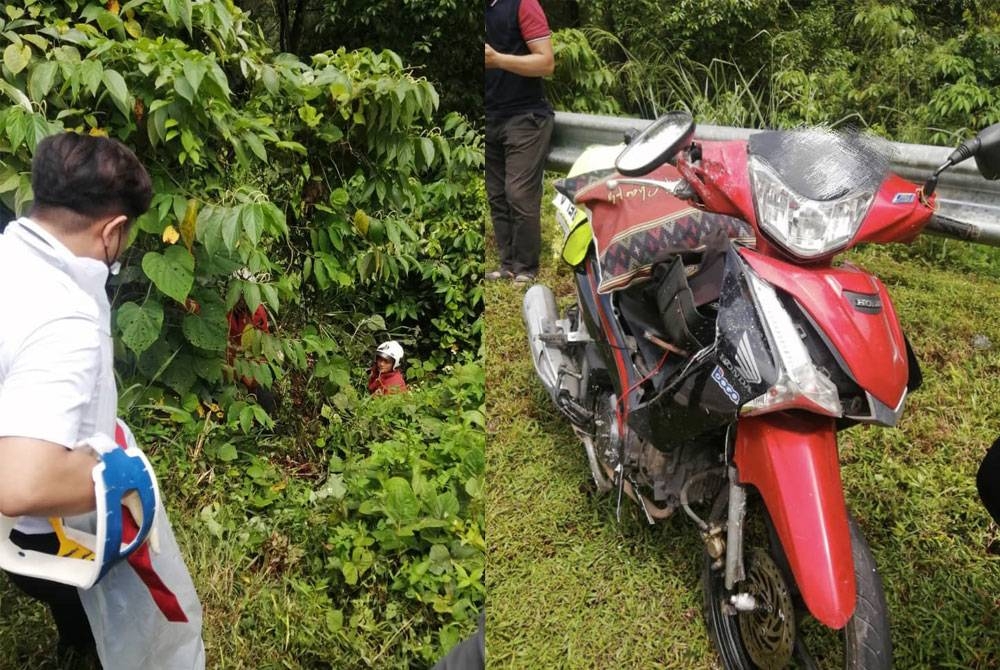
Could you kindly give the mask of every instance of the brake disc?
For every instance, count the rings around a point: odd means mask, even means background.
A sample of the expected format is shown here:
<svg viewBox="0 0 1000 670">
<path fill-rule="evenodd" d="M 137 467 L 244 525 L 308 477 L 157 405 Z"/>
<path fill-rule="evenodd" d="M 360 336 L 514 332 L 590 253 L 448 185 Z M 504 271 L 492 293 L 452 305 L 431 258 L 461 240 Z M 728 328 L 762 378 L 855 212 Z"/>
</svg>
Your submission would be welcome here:
<svg viewBox="0 0 1000 670">
<path fill-rule="evenodd" d="M 781 570 L 769 554 L 763 549 L 755 548 L 750 551 L 745 581 L 741 583 L 741 588 L 753 596 L 757 606 L 751 611 L 741 612 L 737 615 L 741 639 L 748 654 L 756 665 L 765 670 L 779 669 L 787 666 L 792 657 L 796 633 L 795 614 L 791 595 Z"/>
</svg>

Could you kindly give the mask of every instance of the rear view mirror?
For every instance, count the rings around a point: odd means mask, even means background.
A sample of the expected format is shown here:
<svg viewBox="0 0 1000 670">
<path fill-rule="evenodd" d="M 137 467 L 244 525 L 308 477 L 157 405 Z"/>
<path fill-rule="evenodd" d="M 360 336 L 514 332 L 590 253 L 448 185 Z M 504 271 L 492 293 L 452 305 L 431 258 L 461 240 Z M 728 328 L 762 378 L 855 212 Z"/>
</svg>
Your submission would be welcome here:
<svg viewBox="0 0 1000 670">
<path fill-rule="evenodd" d="M 984 178 L 990 180 L 1000 179 L 1000 124 L 994 124 L 980 132 L 977 137 L 979 147 L 975 154 L 977 167 Z"/>
<path fill-rule="evenodd" d="M 655 121 L 632 140 L 616 159 L 615 167 L 619 173 L 625 176 L 640 176 L 648 173 L 669 160 L 681 149 L 690 144 L 694 134 L 694 120 L 689 112 L 670 112 Z"/>
<path fill-rule="evenodd" d="M 1000 179 L 1000 124 L 993 124 L 980 132 L 977 136 L 964 142 L 951 153 L 945 163 L 938 167 L 925 183 L 923 189 L 924 197 L 930 197 L 936 189 L 939 175 L 945 170 L 974 156 L 979 171 L 986 180 L 995 180 Z"/>
</svg>

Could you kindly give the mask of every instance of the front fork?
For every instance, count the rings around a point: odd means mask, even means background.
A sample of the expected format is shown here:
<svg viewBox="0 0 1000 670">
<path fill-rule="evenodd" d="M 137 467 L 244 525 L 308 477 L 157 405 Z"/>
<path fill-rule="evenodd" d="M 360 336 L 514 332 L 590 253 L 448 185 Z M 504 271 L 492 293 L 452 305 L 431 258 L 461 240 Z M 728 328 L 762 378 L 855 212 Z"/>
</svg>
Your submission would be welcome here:
<svg viewBox="0 0 1000 670">
<path fill-rule="evenodd" d="M 746 488 L 738 483 L 737 469 L 730 465 L 726 467 L 728 492 L 727 513 L 724 519 L 717 521 L 712 521 L 702 529 L 702 538 L 705 543 L 707 552 L 716 562 L 713 567 L 720 569 L 724 566 L 724 583 L 727 591 L 732 591 L 735 585 L 745 579 L 745 571 L 743 559 L 743 546 L 744 524 L 746 513 Z M 732 614 L 741 609 L 753 608 L 753 602 L 744 602 L 747 598 L 740 598 L 741 594 L 734 594 L 728 603 Z"/>
<path fill-rule="evenodd" d="M 736 583 L 745 579 L 745 573 L 743 559 L 743 534 L 746 509 L 746 489 L 738 483 L 736 468 L 730 465 L 727 469 L 729 484 L 728 509 L 726 529 L 725 578 L 725 588 L 731 591 Z"/>
</svg>

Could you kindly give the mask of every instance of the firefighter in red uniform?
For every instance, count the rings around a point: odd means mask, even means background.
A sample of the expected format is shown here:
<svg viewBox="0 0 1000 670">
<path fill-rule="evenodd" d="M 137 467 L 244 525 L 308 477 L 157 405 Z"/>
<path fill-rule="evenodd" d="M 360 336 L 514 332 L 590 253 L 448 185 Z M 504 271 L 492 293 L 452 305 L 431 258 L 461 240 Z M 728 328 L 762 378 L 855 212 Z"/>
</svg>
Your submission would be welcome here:
<svg viewBox="0 0 1000 670">
<path fill-rule="evenodd" d="M 227 350 L 227 360 L 229 365 L 234 365 L 235 360 L 242 347 L 242 337 L 248 327 L 268 334 L 270 330 L 267 313 L 262 303 L 252 314 L 242 297 L 227 315 L 229 326 L 229 342 Z M 272 390 L 263 387 L 250 377 L 241 375 L 240 380 L 248 390 L 256 396 L 259 404 L 269 413 L 276 411 L 278 404 L 277 398 Z"/>
<path fill-rule="evenodd" d="M 368 389 L 373 395 L 406 392 L 407 388 L 403 375 L 399 369 L 404 353 L 400 344 L 395 341 L 389 341 L 377 346 L 374 365 L 371 369 L 368 384 Z"/>
</svg>

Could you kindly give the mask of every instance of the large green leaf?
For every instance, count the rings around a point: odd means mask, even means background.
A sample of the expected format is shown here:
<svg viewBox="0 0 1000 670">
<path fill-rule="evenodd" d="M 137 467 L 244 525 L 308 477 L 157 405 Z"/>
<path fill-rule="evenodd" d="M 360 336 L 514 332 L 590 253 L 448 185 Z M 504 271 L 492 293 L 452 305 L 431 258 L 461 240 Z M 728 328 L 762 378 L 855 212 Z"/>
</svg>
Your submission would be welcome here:
<svg viewBox="0 0 1000 670">
<path fill-rule="evenodd" d="M 162 254 L 155 252 L 147 252 L 142 260 L 142 269 L 149 278 L 159 290 L 179 303 L 183 303 L 192 288 L 194 279 L 194 257 L 184 248 L 180 246 L 171 246 Z"/>
<path fill-rule="evenodd" d="M 116 320 L 118 326 L 121 331 L 122 342 L 137 355 L 141 355 L 145 351 L 158 339 L 161 330 L 164 315 L 162 306 L 157 301 L 150 299 L 141 306 L 132 302 L 126 302 L 118 308 Z"/>
<path fill-rule="evenodd" d="M 252 245 L 256 246 L 260 240 L 260 236 L 264 227 L 264 215 L 262 206 L 256 203 L 252 203 L 241 208 L 240 213 L 240 222 L 245 234 Z"/>
<path fill-rule="evenodd" d="M 190 85 L 192 92 L 197 94 L 203 79 L 206 73 L 207 69 L 204 63 L 189 60 L 184 62 L 183 67 L 184 77 Z"/>
<path fill-rule="evenodd" d="M 394 477 L 385 482 L 383 504 L 386 515 L 396 523 L 401 524 L 415 520 L 419 513 L 419 502 L 416 497 L 409 482 L 405 479 L 398 477 Z"/>
<path fill-rule="evenodd" d="M 28 97 L 19 89 L 13 86 L 0 78 L 0 90 L 4 93 L 14 102 L 30 113 L 32 110 L 32 104 Z"/>
<path fill-rule="evenodd" d="M 53 61 L 43 61 L 33 68 L 29 77 L 28 90 L 34 100 L 43 100 L 53 87 L 56 72 L 58 68 L 58 64 Z"/>
<path fill-rule="evenodd" d="M 31 50 L 30 46 L 23 44 L 11 44 L 6 47 L 3 53 L 3 61 L 5 66 L 15 75 L 19 73 L 29 64 L 31 57 Z"/>
<path fill-rule="evenodd" d="M 231 252 L 235 251 L 239 236 L 239 221 L 241 212 L 241 208 L 227 208 L 223 213 L 221 219 L 221 230 L 223 243 L 226 249 Z"/>
<path fill-rule="evenodd" d="M 423 137 L 419 139 L 419 146 L 424 162 L 425 167 L 430 167 L 433 163 L 435 152 L 433 141 L 429 138 Z"/>
<path fill-rule="evenodd" d="M 96 95 L 103 79 L 104 69 L 100 61 L 92 58 L 88 58 L 80 63 L 79 70 L 80 79 L 83 85 L 91 95 Z"/>
<path fill-rule="evenodd" d="M 182 352 L 177 354 L 174 360 L 163 372 L 160 378 L 161 381 L 180 395 L 187 393 L 197 380 L 196 368 L 198 359 Z"/>
<path fill-rule="evenodd" d="M 221 225 L 221 213 L 223 210 L 210 205 L 202 208 L 199 212 L 196 224 L 196 239 L 201 242 L 208 254 L 214 255 L 222 248 L 223 244 Z"/>
<path fill-rule="evenodd" d="M 228 323 L 223 303 L 202 305 L 199 313 L 186 315 L 182 324 L 182 329 L 185 336 L 196 347 L 210 351 L 225 351 L 228 341 Z"/>
<path fill-rule="evenodd" d="M 131 115 L 131 106 L 129 103 L 129 96 L 127 84 L 121 74 L 114 70 L 108 70 L 103 71 L 103 80 L 112 99 L 120 111 L 126 116 Z"/>
</svg>

